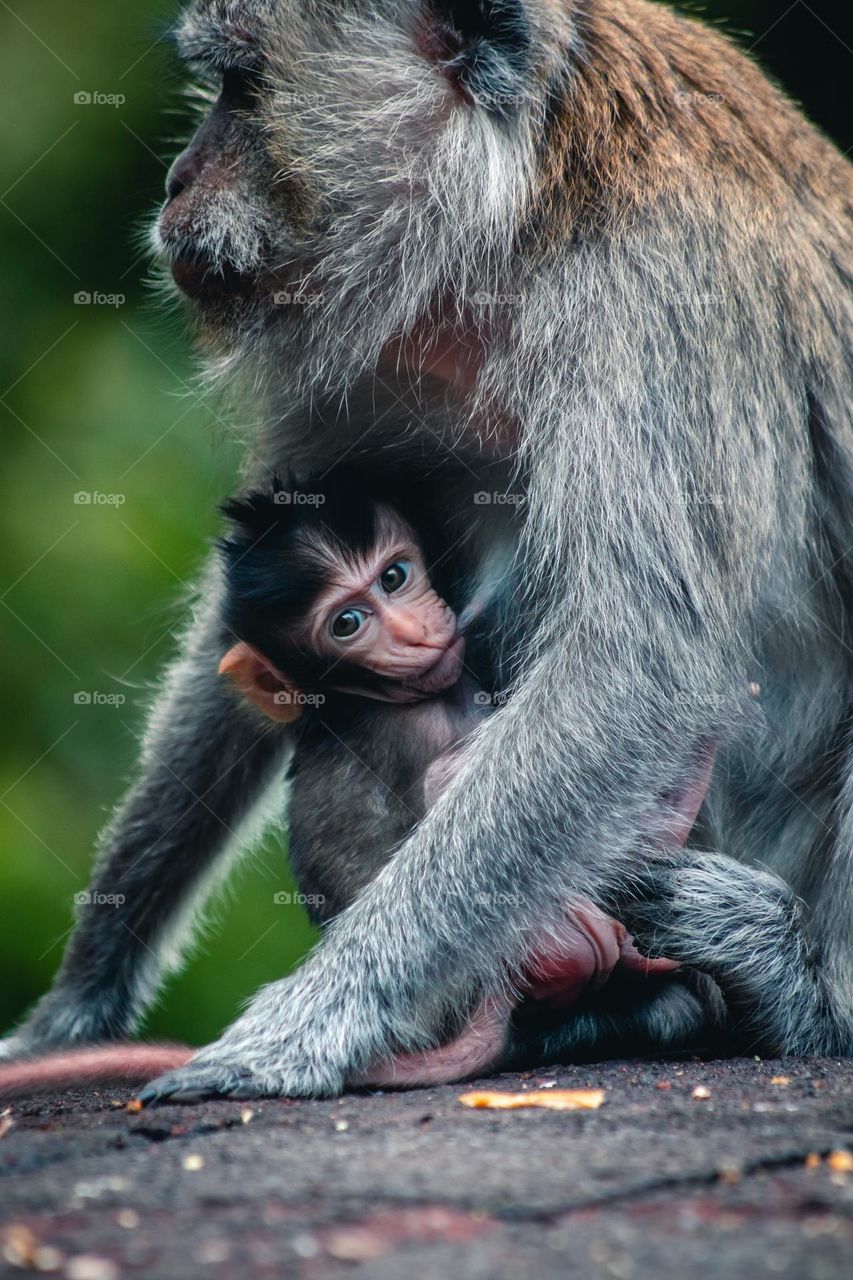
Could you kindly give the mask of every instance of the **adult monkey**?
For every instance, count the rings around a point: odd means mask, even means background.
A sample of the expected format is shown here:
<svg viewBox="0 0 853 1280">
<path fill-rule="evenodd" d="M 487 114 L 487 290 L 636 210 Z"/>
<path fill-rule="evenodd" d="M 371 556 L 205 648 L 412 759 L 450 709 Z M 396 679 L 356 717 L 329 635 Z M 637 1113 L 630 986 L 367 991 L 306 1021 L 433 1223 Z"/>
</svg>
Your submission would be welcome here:
<svg viewBox="0 0 853 1280">
<path fill-rule="evenodd" d="M 517 462 L 529 497 L 517 541 L 517 580 L 526 602 L 506 626 L 506 654 L 520 654 L 513 699 L 485 725 L 471 760 L 408 842 L 331 928 L 322 945 L 294 977 L 266 988 L 217 1043 L 152 1089 L 150 1097 L 334 1093 L 388 1051 L 428 1045 L 445 1012 L 488 998 L 535 928 L 574 892 L 640 924 L 660 950 L 712 974 L 757 1042 L 788 1052 L 849 1053 L 853 1047 L 853 770 L 847 731 L 853 668 L 843 637 L 853 599 L 846 550 L 853 540 L 849 260 L 850 169 L 751 65 L 717 36 L 642 0 L 341 0 L 213 0 L 193 5 L 179 28 L 185 56 L 218 83 L 210 113 L 172 170 L 158 238 L 178 284 L 194 299 L 213 364 L 265 388 L 269 426 L 254 446 L 264 464 L 316 471 L 356 446 L 336 408 L 348 397 L 376 404 L 374 431 L 357 446 L 380 466 L 398 444 L 382 416 L 401 400 L 412 419 L 406 439 L 448 468 L 448 504 L 464 529 L 478 520 L 435 440 L 436 422 L 477 489 L 484 466 Z M 108 831 L 95 886 L 126 898 L 119 911 L 84 910 L 55 986 L 9 1046 L 22 1051 L 125 1035 L 153 993 L 188 898 L 207 886 L 231 830 L 281 765 L 287 734 L 258 735 L 217 685 L 210 614 L 193 630 L 152 722 L 141 777 Z M 709 743 L 720 743 L 721 764 L 704 810 L 703 838 L 726 854 L 663 853 L 646 843 L 656 798 L 676 790 Z M 675 984 L 648 1002 L 647 1024 L 667 1044 L 703 1015 L 701 1002 Z M 768 728 L 750 728 L 747 679 L 759 678 Z M 810 907 L 805 934 L 790 889 Z"/>
</svg>

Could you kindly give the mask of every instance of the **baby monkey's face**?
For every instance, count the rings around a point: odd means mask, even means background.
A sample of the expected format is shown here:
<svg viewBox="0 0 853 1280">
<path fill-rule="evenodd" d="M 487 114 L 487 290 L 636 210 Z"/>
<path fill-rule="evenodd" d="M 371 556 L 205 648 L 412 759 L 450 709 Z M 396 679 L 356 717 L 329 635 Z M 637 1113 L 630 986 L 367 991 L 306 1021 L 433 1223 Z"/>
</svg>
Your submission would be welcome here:
<svg viewBox="0 0 853 1280">
<path fill-rule="evenodd" d="M 328 584 L 313 604 L 304 639 L 312 650 L 332 659 L 340 658 L 388 679 L 387 696 L 403 701 L 434 694 L 455 684 L 461 674 L 465 643 L 458 629 L 455 614 L 433 588 L 417 538 L 396 513 L 384 509 L 380 523 L 380 537 L 367 553 L 328 562 Z"/>
</svg>

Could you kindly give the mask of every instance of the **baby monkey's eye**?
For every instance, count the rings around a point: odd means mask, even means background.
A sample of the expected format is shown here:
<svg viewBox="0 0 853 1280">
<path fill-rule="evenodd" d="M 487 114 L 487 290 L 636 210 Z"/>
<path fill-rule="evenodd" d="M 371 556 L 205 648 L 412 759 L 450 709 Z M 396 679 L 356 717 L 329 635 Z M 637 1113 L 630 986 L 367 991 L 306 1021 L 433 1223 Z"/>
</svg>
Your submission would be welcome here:
<svg viewBox="0 0 853 1280">
<path fill-rule="evenodd" d="M 331 630 L 333 637 L 341 639 L 349 639 L 356 635 L 363 625 L 366 617 L 363 611 L 356 609 L 348 609 L 335 616 L 331 626 Z"/>
<path fill-rule="evenodd" d="M 407 562 L 400 561 L 394 563 L 384 570 L 379 579 L 382 588 L 386 594 L 391 594 L 397 591 L 408 581 L 410 574 L 410 567 Z"/>
</svg>

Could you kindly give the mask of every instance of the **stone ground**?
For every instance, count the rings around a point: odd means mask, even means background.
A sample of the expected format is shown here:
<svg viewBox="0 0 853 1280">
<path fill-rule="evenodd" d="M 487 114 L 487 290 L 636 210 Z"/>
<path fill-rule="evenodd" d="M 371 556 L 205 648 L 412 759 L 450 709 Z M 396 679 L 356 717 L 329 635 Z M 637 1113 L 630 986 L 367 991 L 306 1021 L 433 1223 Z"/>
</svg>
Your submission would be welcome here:
<svg viewBox="0 0 853 1280">
<path fill-rule="evenodd" d="M 334 1101 L 215 1103 L 126 1114 L 127 1090 L 60 1094 L 16 1102 L 0 1124 L 0 1274 L 21 1275 L 21 1269 L 51 1271 L 70 1280 L 292 1277 L 309 1280 L 362 1275 L 373 1280 L 598 1280 L 762 1279 L 833 1280 L 853 1273 L 853 1082 L 853 1064 L 822 1060 L 772 1062 L 751 1059 L 708 1063 L 614 1063 L 498 1078 L 487 1083 L 497 1089 L 532 1089 L 542 1080 L 564 1087 L 602 1087 L 607 1098 L 598 1112 L 474 1111 L 459 1104 L 457 1085 L 404 1094 L 350 1095 Z"/>
</svg>

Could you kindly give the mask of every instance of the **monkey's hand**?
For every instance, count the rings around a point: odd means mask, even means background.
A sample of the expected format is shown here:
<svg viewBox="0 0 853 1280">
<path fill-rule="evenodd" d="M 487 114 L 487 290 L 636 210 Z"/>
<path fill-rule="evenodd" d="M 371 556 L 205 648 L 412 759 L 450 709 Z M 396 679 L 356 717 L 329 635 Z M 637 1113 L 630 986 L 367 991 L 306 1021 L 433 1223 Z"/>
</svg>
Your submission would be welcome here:
<svg viewBox="0 0 853 1280">
<path fill-rule="evenodd" d="M 12 1062 L 28 1056 L 30 1049 L 25 1039 L 18 1034 L 12 1034 L 0 1039 L 0 1062 Z"/>
<path fill-rule="evenodd" d="M 26 1019 L 16 1030 L 0 1040 L 0 1062 L 23 1060 L 49 1053 L 66 1050 L 83 1045 L 99 1044 L 124 1038 L 122 1027 L 116 1028 L 111 1022 L 106 1002 L 100 1004 L 94 997 L 86 1002 L 78 1001 L 59 988 L 45 994 Z"/>
</svg>

